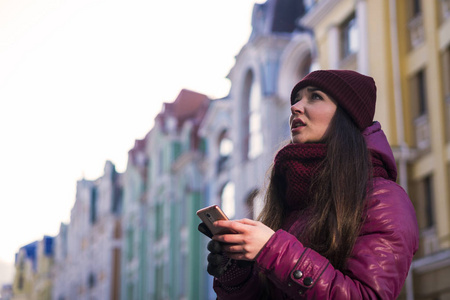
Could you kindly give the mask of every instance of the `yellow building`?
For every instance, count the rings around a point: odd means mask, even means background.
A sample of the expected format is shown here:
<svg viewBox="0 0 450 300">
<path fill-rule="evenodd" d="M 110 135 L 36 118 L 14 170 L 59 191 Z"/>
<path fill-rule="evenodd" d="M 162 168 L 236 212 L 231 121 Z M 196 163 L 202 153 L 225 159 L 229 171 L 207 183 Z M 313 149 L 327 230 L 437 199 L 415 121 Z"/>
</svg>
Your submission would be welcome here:
<svg viewBox="0 0 450 300">
<path fill-rule="evenodd" d="M 53 237 L 45 236 L 42 240 L 31 243 L 21 248 L 17 254 L 16 253 L 15 273 L 13 285 L 13 300 L 48 300 L 52 299 L 52 279 L 51 272 L 53 264 Z"/>
<path fill-rule="evenodd" d="M 308 13 L 300 20 L 302 25 L 313 30 L 318 64 L 321 69 L 353 69 L 374 77 L 378 90 L 376 119 L 380 122 L 393 148 L 399 171 L 399 182 L 408 192 L 415 206 L 421 234 L 420 248 L 415 257 L 409 276 L 400 299 L 450 299 L 450 105 L 450 0 L 310 0 L 304 2 Z"/>
<path fill-rule="evenodd" d="M 41 300 L 48 300 L 52 299 L 52 270 L 54 259 L 53 243 L 54 239 L 51 237 L 45 236 L 44 239 L 39 241 L 37 248 L 37 260 L 36 271 L 34 277 L 34 282 L 32 294 L 32 299 Z"/>
<path fill-rule="evenodd" d="M 35 279 L 36 264 L 37 242 L 33 242 L 21 248 L 16 255 L 15 268 L 15 272 L 13 284 L 13 300 L 24 300 L 31 299 L 32 296 Z"/>
</svg>

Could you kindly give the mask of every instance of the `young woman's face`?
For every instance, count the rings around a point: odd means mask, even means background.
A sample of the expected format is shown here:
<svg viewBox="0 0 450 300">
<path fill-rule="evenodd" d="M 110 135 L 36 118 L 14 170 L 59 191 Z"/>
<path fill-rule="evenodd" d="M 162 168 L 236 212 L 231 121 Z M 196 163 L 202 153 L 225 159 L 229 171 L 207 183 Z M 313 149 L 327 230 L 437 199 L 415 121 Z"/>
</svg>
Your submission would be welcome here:
<svg viewBox="0 0 450 300">
<path fill-rule="evenodd" d="M 314 87 L 309 86 L 302 89 L 298 92 L 293 104 L 291 107 L 290 126 L 291 130 L 291 139 L 293 143 L 304 143 L 321 142 L 336 111 L 337 107 L 336 103 L 325 93 Z"/>
</svg>

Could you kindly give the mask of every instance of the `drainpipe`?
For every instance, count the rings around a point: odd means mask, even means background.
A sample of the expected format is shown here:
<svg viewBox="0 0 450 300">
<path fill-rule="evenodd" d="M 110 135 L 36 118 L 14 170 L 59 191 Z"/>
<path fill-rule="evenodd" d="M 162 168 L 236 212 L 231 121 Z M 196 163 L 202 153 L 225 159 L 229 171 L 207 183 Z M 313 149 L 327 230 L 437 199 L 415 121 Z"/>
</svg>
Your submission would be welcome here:
<svg viewBox="0 0 450 300">
<path fill-rule="evenodd" d="M 399 52 L 397 28 L 397 19 L 396 0 L 389 0 L 390 24 L 390 31 L 392 55 L 392 68 L 394 84 L 394 94 L 396 122 L 397 139 L 400 149 L 399 166 L 400 184 L 407 193 L 408 191 L 407 164 L 409 149 L 405 141 L 402 102 L 401 80 L 400 71 Z M 405 285 L 406 293 L 406 300 L 414 300 L 413 277 L 412 266 L 408 273 Z"/>
</svg>

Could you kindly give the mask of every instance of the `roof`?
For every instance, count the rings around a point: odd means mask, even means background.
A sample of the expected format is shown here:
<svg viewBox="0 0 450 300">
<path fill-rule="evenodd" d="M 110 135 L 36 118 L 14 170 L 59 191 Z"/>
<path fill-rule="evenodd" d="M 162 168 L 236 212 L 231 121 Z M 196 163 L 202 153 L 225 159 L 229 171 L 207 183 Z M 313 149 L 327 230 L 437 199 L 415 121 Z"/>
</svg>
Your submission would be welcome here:
<svg viewBox="0 0 450 300">
<path fill-rule="evenodd" d="M 158 121 L 162 122 L 168 117 L 174 117 L 177 121 L 177 128 L 181 128 L 185 121 L 189 119 L 194 121 L 198 125 L 205 114 L 209 106 L 210 100 L 206 95 L 185 89 L 182 89 L 177 97 L 174 102 L 170 103 L 165 103 L 162 111 L 157 117 Z"/>
</svg>

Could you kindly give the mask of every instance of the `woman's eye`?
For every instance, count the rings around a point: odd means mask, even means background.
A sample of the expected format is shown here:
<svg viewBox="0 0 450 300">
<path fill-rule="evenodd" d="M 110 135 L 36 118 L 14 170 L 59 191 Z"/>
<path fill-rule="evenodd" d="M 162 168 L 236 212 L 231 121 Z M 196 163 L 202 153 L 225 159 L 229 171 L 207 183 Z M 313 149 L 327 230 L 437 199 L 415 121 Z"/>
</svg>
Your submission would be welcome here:
<svg viewBox="0 0 450 300">
<path fill-rule="evenodd" d="M 311 97 L 313 100 L 322 100 L 323 99 L 319 94 L 315 93 L 313 93 Z"/>
</svg>

